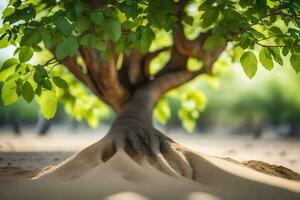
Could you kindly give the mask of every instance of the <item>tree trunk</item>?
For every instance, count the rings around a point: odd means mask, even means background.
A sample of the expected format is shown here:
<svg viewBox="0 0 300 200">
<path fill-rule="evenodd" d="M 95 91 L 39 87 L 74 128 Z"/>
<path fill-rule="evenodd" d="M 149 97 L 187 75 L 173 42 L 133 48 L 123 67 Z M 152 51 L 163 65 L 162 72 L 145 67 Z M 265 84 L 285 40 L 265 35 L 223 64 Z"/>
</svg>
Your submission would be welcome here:
<svg viewBox="0 0 300 200">
<path fill-rule="evenodd" d="M 144 162 L 146 161 L 159 170 L 171 176 L 184 177 L 191 179 L 193 178 L 193 171 L 191 166 L 184 154 L 185 149 L 163 134 L 153 126 L 152 117 L 152 112 L 158 98 L 152 90 L 146 87 L 138 90 L 132 98 L 117 115 L 116 119 L 111 128 L 105 137 L 99 141 L 88 147 L 66 162 L 57 168 L 53 173 L 65 179 L 72 179 L 81 175 L 86 172 L 91 168 L 99 164 L 107 161 L 117 153 L 120 152 L 126 153 L 129 157 L 138 163 Z"/>
<path fill-rule="evenodd" d="M 83 150 L 73 157 L 48 171 L 49 175 L 60 178 L 64 180 L 71 180 L 81 176 L 95 167 L 99 165 L 107 162 L 118 154 L 124 155 L 142 166 L 146 163 L 164 173 L 172 177 L 185 178 L 201 182 L 203 181 L 202 163 L 198 161 L 203 160 L 204 155 L 196 153 L 178 144 L 155 128 L 152 121 L 152 112 L 157 100 L 159 96 L 156 91 L 147 86 L 136 91 L 135 95 L 131 99 L 117 115 L 116 119 L 111 128 L 105 137 Z M 267 172 L 273 175 L 293 179 L 285 174 L 285 170 L 281 173 L 275 172 Z M 230 159 L 229 161 L 243 165 L 244 164 Z M 271 168 L 267 166 L 265 168 Z"/>
</svg>

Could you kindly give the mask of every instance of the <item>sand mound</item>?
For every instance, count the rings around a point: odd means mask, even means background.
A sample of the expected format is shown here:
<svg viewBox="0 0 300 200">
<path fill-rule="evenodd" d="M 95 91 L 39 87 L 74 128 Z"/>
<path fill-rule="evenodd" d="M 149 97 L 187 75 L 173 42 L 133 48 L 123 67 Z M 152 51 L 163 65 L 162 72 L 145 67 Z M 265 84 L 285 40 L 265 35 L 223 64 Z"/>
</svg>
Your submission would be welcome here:
<svg viewBox="0 0 300 200">
<path fill-rule="evenodd" d="M 0 199 L 44 199 L 48 200 L 61 199 L 102 199 L 106 200 L 121 199 L 128 199 L 132 200 L 139 199 L 185 199 L 192 200 L 196 199 L 213 200 L 227 199 L 230 200 L 257 200 L 262 199 L 283 200 L 293 200 L 300 199 L 300 183 L 284 179 L 263 174 L 243 166 L 218 158 L 192 152 L 187 155 L 194 165 L 195 172 L 194 176 L 197 177 L 198 182 L 181 177 L 172 177 L 165 174 L 155 168 L 147 162 L 137 162 L 133 160 L 123 151 L 119 151 L 111 157 L 108 161 L 98 165 L 79 177 L 70 181 L 61 181 L 51 173 L 34 180 L 19 178 L 0 178 Z"/>
<path fill-rule="evenodd" d="M 283 166 L 271 165 L 267 163 L 259 161 L 252 160 L 250 161 L 246 161 L 242 162 L 242 164 L 248 167 L 258 171 L 269 175 L 276 176 L 296 181 L 300 181 L 300 174 L 297 173 Z"/>
<path fill-rule="evenodd" d="M 300 174 L 297 173 L 285 167 L 276 165 L 273 165 L 260 161 L 253 160 L 240 162 L 236 160 L 229 158 L 223 158 L 223 159 L 231 162 L 237 164 L 245 166 L 249 168 L 268 175 L 284 178 L 290 180 L 296 181 L 300 181 Z"/>
</svg>

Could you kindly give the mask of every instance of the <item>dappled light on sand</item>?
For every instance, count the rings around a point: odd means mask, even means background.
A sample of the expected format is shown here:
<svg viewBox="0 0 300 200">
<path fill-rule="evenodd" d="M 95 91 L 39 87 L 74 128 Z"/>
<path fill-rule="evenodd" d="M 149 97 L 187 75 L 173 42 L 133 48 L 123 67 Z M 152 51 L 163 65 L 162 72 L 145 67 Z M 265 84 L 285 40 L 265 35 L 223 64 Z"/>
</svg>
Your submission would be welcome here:
<svg viewBox="0 0 300 200">
<path fill-rule="evenodd" d="M 149 200 L 149 199 L 142 195 L 134 192 L 122 192 L 118 193 L 111 195 L 107 196 L 109 197 L 104 198 L 104 200 L 117 200 L 121 199 L 126 200 Z"/>
<path fill-rule="evenodd" d="M 221 200 L 221 199 L 211 194 L 203 192 L 192 192 L 194 193 L 190 193 L 187 198 L 187 200 L 201 200 L 199 199 L 208 200 Z"/>
</svg>

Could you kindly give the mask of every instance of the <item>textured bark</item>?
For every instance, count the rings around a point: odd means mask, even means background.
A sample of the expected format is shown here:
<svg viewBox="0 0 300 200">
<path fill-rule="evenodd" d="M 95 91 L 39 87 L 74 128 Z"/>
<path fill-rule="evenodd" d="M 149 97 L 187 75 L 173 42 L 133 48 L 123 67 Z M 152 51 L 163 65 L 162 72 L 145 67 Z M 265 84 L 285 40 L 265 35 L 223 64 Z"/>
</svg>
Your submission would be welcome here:
<svg viewBox="0 0 300 200">
<path fill-rule="evenodd" d="M 144 88 L 140 88 L 117 116 L 116 119 L 107 135 L 103 139 L 88 147 L 62 165 L 49 174 L 69 180 L 80 176 L 87 172 L 94 167 L 109 160 L 118 152 L 123 152 L 138 163 L 147 162 L 159 170 L 171 176 L 178 177 L 182 176 L 193 180 L 193 170 L 191 164 L 185 156 L 185 149 L 159 131 L 153 126 L 152 119 L 152 112 L 156 102 L 159 98 L 155 94 L 155 87 L 152 88 L 149 86 Z"/>
</svg>

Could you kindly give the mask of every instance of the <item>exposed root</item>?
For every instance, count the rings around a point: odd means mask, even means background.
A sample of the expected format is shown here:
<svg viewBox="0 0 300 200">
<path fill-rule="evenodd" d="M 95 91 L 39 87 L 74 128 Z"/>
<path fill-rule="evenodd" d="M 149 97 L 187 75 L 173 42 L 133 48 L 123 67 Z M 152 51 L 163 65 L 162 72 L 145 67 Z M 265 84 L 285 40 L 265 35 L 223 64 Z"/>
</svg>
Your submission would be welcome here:
<svg viewBox="0 0 300 200">
<path fill-rule="evenodd" d="M 140 165 L 144 165 L 145 162 L 166 174 L 175 178 L 182 178 L 182 177 L 200 182 L 203 177 L 199 177 L 199 161 L 194 161 L 195 153 L 181 146 L 155 129 L 151 129 L 147 131 L 143 130 L 137 130 L 134 129 L 130 130 L 114 131 L 99 141 L 81 151 L 76 155 L 57 166 L 45 168 L 39 171 L 25 171 L 21 169 L 12 170 L 10 173 L 5 173 L 15 177 L 36 178 L 57 177 L 63 180 L 71 180 L 81 176 L 90 171 L 91 169 L 108 161 L 118 152 L 124 152 L 133 160 Z M 270 175 L 284 178 L 296 181 L 300 181 L 300 174 L 281 166 L 272 165 L 259 161 L 247 161 L 241 162 L 228 158 L 222 158 L 236 164 L 246 166 L 257 171 Z"/>
<path fill-rule="evenodd" d="M 169 148 L 169 156 L 166 157 L 169 157 L 168 160 L 171 160 L 174 165 L 178 165 L 177 168 L 177 169 L 181 170 L 181 175 L 187 178 L 192 179 L 193 177 L 193 169 L 191 165 L 185 156 L 182 152 L 182 151 L 178 146 L 177 144 L 172 144 Z M 177 145 L 177 149 L 176 147 Z"/>
<path fill-rule="evenodd" d="M 80 152 L 74 156 L 58 165 L 44 172 L 47 178 L 48 174 L 56 176 L 54 177 L 59 177 L 65 180 L 70 180 L 78 177 L 89 171 L 92 168 L 108 160 L 114 155 L 115 151 L 113 147 L 111 139 L 108 137 L 106 137 L 101 140 L 84 149 Z"/>
<path fill-rule="evenodd" d="M 81 176 L 93 168 L 108 161 L 117 153 L 121 151 L 126 153 L 129 157 L 137 163 L 142 165 L 145 161 L 160 171 L 168 175 L 176 178 L 180 178 L 182 177 L 200 182 L 201 178 L 197 177 L 197 170 L 199 167 L 194 165 L 193 160 L 190 155 L 194 153 L 178 144 L 155 129 L 144 130 L 138 129 L 132 129 L 130 130 L 115 130 L 98 142 L 86 148 L 73 157 L 62 163 L 59 166 L 48 169 L 41 173 L 34 173 L 39 176 L 45 174 L 61 178 L 64 180 L 71 180 Z M 255 161 L 240 162 L 227 158 L 224 159 L 237 164 L 243 165 L 255 170 L 266 174 L 280 177 L 292 180 L 300 181 L 300 175 L 286 168 L 280 166 L 270 165 L 266 163 Z"/>
<path fill-rule="evenodd" d="M 151 139 L 151 149 L 154 156 L 154 165 L 156 161 L 156 163 L 160 170 L 171 176 L 179 176 L 180 173 L 179 172 L 180 169 L 173 165 L 173 168 L 170 164 L 162 152 L 162 142 L 159 141 L 159 138 L 155 138 L 155 137 Z"/>
<path fill-rule="evenodd" d="M 70 180 L 79 177 L 94 167 L 108 161 L 111 158 L 119 151 L 125 151 L 128 155 L 131 158 L 138 163 L 147 162 L 164 173 L 176 178 L 184 177 L 189 179 L 193 179 L 193 169 L 187 158 L 186 158 L 182 147 L 155 129 L 148 130 L 148 133 L 144 130 L 135 130 L 133 129 L 129 131 L 122 130 L 122 135 L 120 130 L 114 130 L 114 132 L 109 134 L 98 142 L 88 147 L 58 166 L 47 171 L 46 174 L 53 176 L 60 177 L 64 180 Z"/>
</svg>

